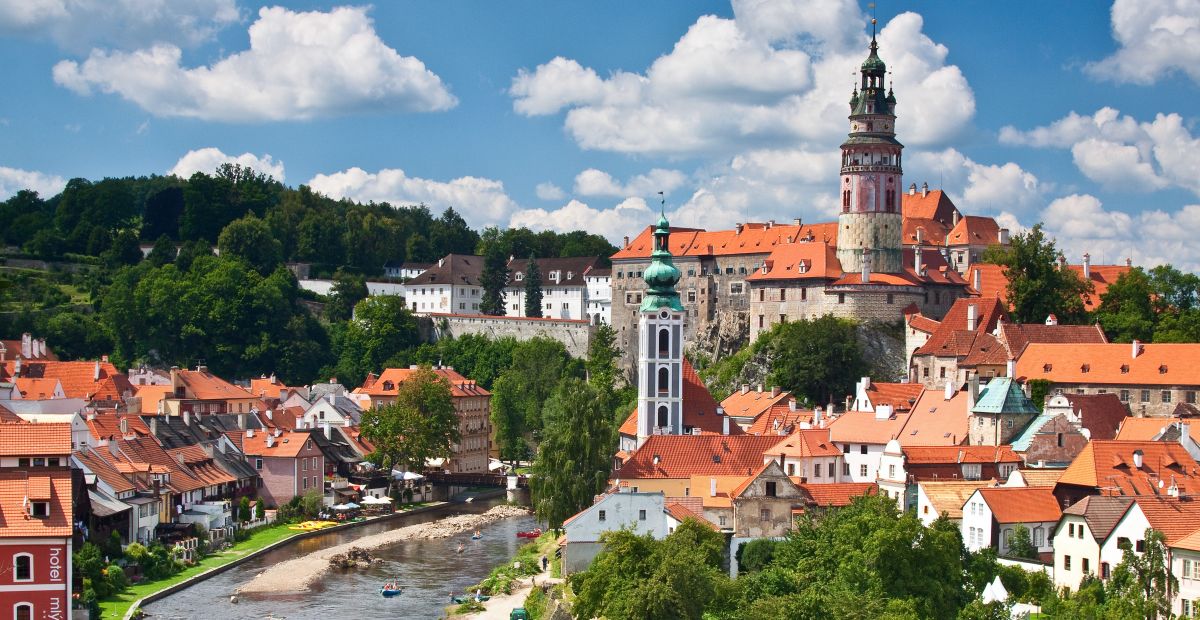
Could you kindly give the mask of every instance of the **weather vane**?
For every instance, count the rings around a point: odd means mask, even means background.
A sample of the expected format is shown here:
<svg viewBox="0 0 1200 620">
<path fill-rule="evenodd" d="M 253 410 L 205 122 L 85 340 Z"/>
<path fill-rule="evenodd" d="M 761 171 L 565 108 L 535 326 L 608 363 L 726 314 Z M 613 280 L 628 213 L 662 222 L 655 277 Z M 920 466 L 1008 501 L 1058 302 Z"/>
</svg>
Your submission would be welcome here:
<svg viewBox="0 0 1200 620">
<path fill-rule="evenodd" d="M 658 191 L 657 193 L 660 197 L 660 213 L 665 216 L 665 196 L 663 191 Z"/>
<path fill-rule="evenodd" d="M 870 10 L 871 10 L 872 16 L 871 22 L 872 26 L 872 37 L 875 38 L 876 30 L 876 22 L 877 24 L 876 15 L 876 4 L 872 2 L 867 5 Z"/>
</svg>

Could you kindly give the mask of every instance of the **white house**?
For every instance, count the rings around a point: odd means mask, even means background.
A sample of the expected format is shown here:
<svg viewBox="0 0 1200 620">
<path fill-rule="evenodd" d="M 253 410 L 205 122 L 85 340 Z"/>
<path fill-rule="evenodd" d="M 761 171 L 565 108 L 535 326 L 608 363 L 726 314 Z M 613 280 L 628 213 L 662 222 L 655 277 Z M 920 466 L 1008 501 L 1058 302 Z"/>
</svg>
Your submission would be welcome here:
<svg viewBox="0 0 1200 620">
<path fill-rule="evenodd" d="M 479 305 L 482 298 L 482 289 L 480 282 L 484 258 L 479 256 L 450 254 L 405 284 L 406 301 L 411 311 L 418 314 L 479 314 Z"/>
<path fill-rule="evenodd" d="M 587 311 L 591 286 L 586 279 L 592 270 L 601 268 L 601 258 L 595 257 L 535 258 L 539 272 L 542 296 L 542 316 L 546 318 L 567 319 L 590 319 Z M 505 290 L 505 308 L 507 316 L 516 317 L 525 316 L 525 277 L 529 261 L 524 259 L 509 258 L 509 283 Z M 608 295 L 611 300 L 611 288 Z"/>
<path fill-rule="evenodd" d="M 432 267 L 432 263 L 402 262 L 394 262 L 390 261 L 384 264 L 384 275 L 389 278 L 410 279 L 418 276 L 425 271 Z"/>
<path fill-rule="evenodd" d="M 1088 496 L 1065 509 L 1062 516 L 1053 533 L 1053 545 L 1055 552 L 1055 568 L 1053 575 L 1056 587 L 1078 588 L 1084 575 L 1090 573 L 1106 577 L 1110 568 L 1120 561 L 1121 551 L 1116 549 L 1115 558 L 1112 552 L 1116 545 L 1109 546 L 1109 555 L 1102 558 L 1102 550 L 1117 526 L 1133 503 L 1133 499 L 1126 496 Z"/>
<path fill-rule="evenodd" d="M 802 429 L 794 432 L 763 453 L 764 462 L 777 461 L 788 477 L 798 477 L 809 483 L 834 483 L 842 481 L 843 461 L 841 450 L 830 440 L 828 429 Z"/>
<path fill-rule="evenodd" d="M 961 527 L 962 537 L 968 550 L 975 551 L 990 547 L 996 548 L 999 555 L 1007 555 L 1012 535 L 1017 525 L 1023 525 L 1029 530 L 1033 544 L 1039 553 L 1052 553 L 1053 547 L 1049 534 L 1059 522 L 1062 513 L 1050 487 L 984 487 L 975 491 L 963 505 Z"/>
<path fill-rule="evenodd" d="M 1171 571 L 1178 581 L 1178 588 L 1172 604 L 1172 611 L 1182 617 L 1195 617 L 1200 616 L 1200 529 L 1193 533 L 1170 544 L 1171 560 Z"/>
<path fill-rule="evenodd" d="M 938 518 L 943 515 L 956 524 L 961 525 L 963 508 L 968 498 L 980 488 L 996 486 L 996 480 L 974 481 L 950 480 L 952 481 L 922 481 L 917 484 L 917 501 L 916 505 L 917 515 L 922 524 L 928 527 Z"/>
<path fill-rule="evenodd" d="M 626 529 L 637 535 L 648 534 L 658 540 L 669 534 L 673 526 L 666 513 L 666 501 L 663 492 L 619 492 L 603 496 L 594 504 L 566 520 L 563 524 L 567 541 L 563 554 L 563 571 L 568 574 L 585 570 L 602 549 L 600 538 L 604 532 Z"/>
<path fill-rule="evenodd" d="M 356 402 L 346 397 L 329 393 L 324 396 L 315 400 L 305 411 L 302 416 L 305 428 L 320 428 L 326 425 L 342 427 L 358 426 L 362 411 Z"/>
<path fill-rule="evenodd" d="M 873 483 L 877 481 L 881 457 L 885 447 L 892 439 L 900 434 L 908 418 L 907 414 L 896 414 L 890 405 L 881 405 L 874 408 L 873 412 L 853 411 L 842 414 L 829 424 L 831 440 L 838 444 L 842 451 L 844 459 L 843 474 L 843 481 Z"/>
</svg>

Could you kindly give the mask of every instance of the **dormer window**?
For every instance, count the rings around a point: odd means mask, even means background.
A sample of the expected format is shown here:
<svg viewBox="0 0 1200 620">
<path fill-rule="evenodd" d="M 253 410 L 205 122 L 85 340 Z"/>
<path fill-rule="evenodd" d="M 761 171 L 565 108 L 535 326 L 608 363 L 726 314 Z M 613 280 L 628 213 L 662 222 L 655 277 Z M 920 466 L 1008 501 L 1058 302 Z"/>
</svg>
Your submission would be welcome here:
<svg viewBox="0 0 1200 620">
<path fill-rule="evenodd" d="M 1166 364 L 1162 364 L 1164 365 L 1160 365 L 1158 370 L 1160 374 L 1166 374 L 1168 369 Z"/>
<path fill-rule="evenodd" d="M 1050 372 L 1052 369 L 1053 365 L 1048 363 L 1043 365 L 1043 371 L 1046 372 Z"/>
<path fill-rule="evenodd" d="M 395 384 L 393 382 L 389 381 L 385 381 L 384 383 L 383 381 L 383 389 L 386 391 L 390 391 L 394 389 L 395 389 Z"/>
<path fill-rule="evenodd" d="M 525 279 L 525 274 L 524 274 L 519 271 L 512 278 L 518 282 Z"/>
<path fill-rule="evenodd" d="M 38 518 L 45 518 L 49 517 L 49 502 L 45 501 L 34 501 L 29 503 L 29 513 L 31 517 Z"/>
<path fill-rule="evenodd" d="M 1128 374 L 1129 372 L 1129 366 L 1127 364 L 1120 366 L 1120 372 L 1123 374 Z"/>
<path fill-rule="evenodd" d="M 1081 368 L 1081 372 L 1086 373 L 1090 371 L 1090 364 L 1082 364 Z"/>
</svg>

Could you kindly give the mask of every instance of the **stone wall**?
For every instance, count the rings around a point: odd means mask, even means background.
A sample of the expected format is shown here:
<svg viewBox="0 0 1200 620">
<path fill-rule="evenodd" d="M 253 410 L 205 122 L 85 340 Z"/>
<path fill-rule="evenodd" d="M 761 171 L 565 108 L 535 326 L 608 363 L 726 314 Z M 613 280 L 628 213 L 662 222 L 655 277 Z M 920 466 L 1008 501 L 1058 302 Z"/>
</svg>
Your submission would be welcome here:
<svg viewBox="0 0 1200 620">
<path fill-rule="evenodd" d="M 587 320 L 545 319 L 476 315 L 432 314 L 417 318 L 422 341 L 433 342 L 446 337 L 458 337 L 469 334 L 481 335 L 494 339 L 509 337 L 522 341 L 541 336 L 561 342 L 569 354 L 578 358 L 586 357 L 593 328 Z"/>
<path fill-rule="evenodd" d="M 880 273 L 899 273 L 902 269 L 902 231 L 903 219 L 901 213 L 843 213 L 839 215 L 837 240 L 838 244 L 837 256 L 843 270 L 850 273 L 855 273 L 861 270 L 863 248 L 872 249 L 872 271 Z"/>
</svg>

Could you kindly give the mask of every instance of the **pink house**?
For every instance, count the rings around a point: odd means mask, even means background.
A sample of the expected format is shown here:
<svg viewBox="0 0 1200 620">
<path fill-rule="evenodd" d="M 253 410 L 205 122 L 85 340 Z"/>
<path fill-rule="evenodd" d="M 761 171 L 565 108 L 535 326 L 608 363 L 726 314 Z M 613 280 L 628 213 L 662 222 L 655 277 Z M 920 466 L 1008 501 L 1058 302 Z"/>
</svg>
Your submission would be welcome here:
<svg viewBox="0 0 1200 620">
<path fill-rule="evenodd" d="M 248 461 L 260 475 L 259 496 L 270 506 L 277 507 L 290 501 L 294 496 L 303 495 L 314 488 L 323 494 L 324 458 L 319 448 L 310 437 L 310 431 L 277 429 L 271 431 L 247 430 L 240 438 L 241 447 Z"/>
</svg>

